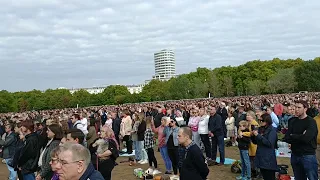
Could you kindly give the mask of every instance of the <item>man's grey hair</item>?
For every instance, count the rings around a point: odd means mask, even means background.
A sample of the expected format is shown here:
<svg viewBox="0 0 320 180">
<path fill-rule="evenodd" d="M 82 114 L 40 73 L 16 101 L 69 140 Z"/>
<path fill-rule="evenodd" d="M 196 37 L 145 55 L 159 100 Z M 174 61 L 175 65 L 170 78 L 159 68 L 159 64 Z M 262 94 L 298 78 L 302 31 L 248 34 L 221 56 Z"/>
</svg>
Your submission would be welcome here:
<svg viewBox="0 0 320 180">
<path fill-rule="evenodd" d="M 91 161 L 91 157 L 89 149 L 80 144 L 72 143 L 64 143 L 64 144 L 60 146 L 60 152 L 69 151 L 72 153 L 72 161 L 81 161 L 83 160 L 87 168 Z"/>
</svg>

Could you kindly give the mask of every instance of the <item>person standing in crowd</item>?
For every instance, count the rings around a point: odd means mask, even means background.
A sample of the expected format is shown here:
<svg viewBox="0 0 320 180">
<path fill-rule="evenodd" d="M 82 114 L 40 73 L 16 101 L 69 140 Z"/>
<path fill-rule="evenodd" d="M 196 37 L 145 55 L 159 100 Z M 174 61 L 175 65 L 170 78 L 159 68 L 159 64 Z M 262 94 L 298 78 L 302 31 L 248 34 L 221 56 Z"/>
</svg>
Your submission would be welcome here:
<svg viewBox="0 0 320 180">
<path fill-rule="evenodd" d="M 39 161 L 38 164 L 39 169 L 40 169 L 36 178 L 36 180 L 51 180 L 52 176 L 53 176 L 53 172 L 51 169 L 50 163 L 51 159 L 51 151 L 57 147 L 57 145 L 58 147 L 63 136 L 62 128 L 57 124 L 53 124 L 47 127 L 47 132 L 48 138 L 49 140 L 47 144 L 40 155 Z"/>
<path fill-rule="evenodd" d="M 224 134 L 222 124 L 222 120 L 220 115 L 216 113 L 216 108 L 213 106 L 210 111 L 210 116 L 208 125 L 209 133 L 209 137 L 211 137 L 212 143 L 212 149 L 211 160 L 214 161 L 214 162 L 209 164 L 213 164 L 215 163 L 217 155 L 217 147 L 219 147 L 220 161 L 221 162 L 217 165 L 224 165 L 225 159 L 225 155 L 224 146 L 225 148 L 224 141 Z"/>
<path fill-rule="evenodd" d="M 42 148 L 44 148 L 48 142 L 47 132 L 46 121 L 45 119 L 43 122 L 37 122 L 36 125 L 37 128 L 36 131 L 39 136 L 40 146 Z"/>
<path fill-rule="evenodd" d="M 209 170 L 206 163 L 205 164 L 205 159 L 200 149 L 192 140 L 192 132 L 190 128 L 188 127 L 183 127 L 179 129 L 178 136 L 178 142 L 185 148 L 185 152 L 184 156 L 181 170 L 180 175 L 180 180 L 206 180 L 207 177 L 209 173 Z"/>
<path fill-rule="evenodd" d="M 17 172 L 14 169 L 12 162 L 13 162 L 13 158 L 15 151 L 15 150 L 17 143 L 17 136 L 14 131 L 14 126 L 11 124 L 6 124 L 5 127 L 5 131 L 6 135 L 5 140 L 0 139 L 0 146 L 2 146 L 2 157 L 5 161 L 8 169 L 9 171 L 9 180 L 16 180 L 17 176 Z"/>
<path fill-rule="evenodd" d="M 288 123 L 289 119 L 290 119 L 294 116 L 290 114 L 290 111 L 291 107 L 289 103 L 285 102 L 283 105 L 284 109 L 283 107 L 283 112 L 282 114 L 280 123 L 282 128 L 285 129 L 289 128 L 288 127 Z"/>
<path fill-rule="evenodd" d="M 85 136 L 88 134 L 87 126 L 84 125 L 81 119 L 79 114 L 73 114 L 72 118 L 73 128 L 81 130 Z"/>
<path fill-rule="evenodd" d="M 33 174 L 37 171 L 39 158 L 40 156 L 40 150 L 39 135 L 35 132 L 34 131 L 34 125 L 32 121 L 31 120 L 28 120 L 21 122 L 21 130 L 25 137 L 25 144 L 20 153 L 20 157 L 18 161 L 18 167 L 22 174 L 23 178 L 23 180 L 34 180 L 35 178 L 35 174 Z"/>
<path fill-rule="evenodd" d="M 88 129 L 88 133 L 86 137 L 86 139 L 88 147 L 95 141 L 98 137 L 95 125 L 95 119 L 92 117 L 89 118 Z"/>
<path fill-rule="evenodd" d="M 182 112 L 180 110 L 176 110 L 175 113 L 175 119 L 177 122 L 177 124 L 180 128 L 180 126 L 185 125 L 185 123 L 184 119 L 182 115 Z"/>
<path fill-rule="evenodd" d="M 13 158 L 12 159 L 12 166 L 17 173 L 18 179 L 21 180 L 23 179 L 22 173 L 20 169 L 18 167 L 18 162 L 20 157 L 21 151 L 25 144 L 25 138 L 22 132 L 19 127 L 20 127 L 20 124 L 17 124 L 15 128 L 15 133 L 18 134 L 18 137 L 15 149 Z"/>
<path fill-rule="evenodd" d="M 311 103 L 313 104 L 308 108 L 307 113 L 307 115 L 313 118 L 317 116 L 319 113 L 319 104 L 317 100 L 315 100 Z"/>
<path fill-rule="evenodd" d="M 226 120 L 225 119 L 225 123 L 227 131 L 227 137 L 230 138 L 232 146 L 235 146 L 235 119 L 232 114 L 232 111 L 229 111 L 228 114 L 228 116 Z"/>
<path fill-rule="evenodd" d="M 52 150 L 50 154 L 50 157 L 51 159 L 49 163 L 50 163 L 51 169 L 53 171 L 53 175 L 51 179 L 52 180 L 59 180 L 59 175 L 57 173 L 57 167 L 56 169 L 58 158 L 58 154 L 60 153 L 60 149 L 58 145 L 57 147 Z"/>
<path fill-rule="evenodd" d="M 318 114 L 315 118 L 314 116 L 314 120 L 316 121 L 318 131 L 317 140 L 316 156 L 318 165 L 318 175 L 320 171 L 320 132 L 319 134 L 320 126 L 320 114 Z"/>
<path fill-rule="evenodd" d="M 246 121 L 240 121 L 239 124 L 239 129 L 238 138 L 237 136 L 238 147 L 240 151 L 241 167 L 241 176 L 237 177 L 237 179 L 242 180 L 250 180 L 251 178 L 251 168 L 248 150 L 249 149 L 249 145 L 251 141 L 250 137 L 243 136 L 241 135 L 245 132 L 249 132 L 249 123 Z"/>
<path fill-rule="evenodd" d="M 140 162 L 141 162 L 142 158 L 142 150 L 143 146 L 144 132 L 146 129 L 144 118 L 144 114 L 142 113 L 135 113 L 134 116 L 134 124 L 131 133 L 131 139 L 132 139 L 135 152 L 135 163 Z M 129 165 L 132 166 L 133 164 L 131 161 Z"/>
<path fill-rule="evenodd" d="M 246 118 L 249 124 L 249 132 L 244 132 L 243 131 L 242 136 L 250 137 L 254 134 L 252 134 L 253 130 L 258 129 L 259 125 L 256 120 L 257 119 L 256 114 L 252 111 L 248 111 L 246 114 Z M 259 174 L 256 167 L 255 168 L 254 160 L 256 155 L 257 145 L 252 142 L 250 142 L 249 147 L 249 156 L 250 160 L 251 168 L 252 175 L 251 176 L 255 178 L 259 176 Z M 262 115 L 263 111 L 260 111 L 256 113 L 260 115 Z M 258 118 L 259 119 L 262 117 Z"/>
<path fill-rule="evenodd" d="M 207 160 L 211 160 L 211 145 L 208 134 L 209 130 L 208 131 L 209 114 L 208 116 L 204 108 L 200 108 L 199 114 L 200 116 L 199 127 L 198 132 L 200 135 L 201 140 L 204 145 L 205 149 L 206 156 Z"/>
<path fill-rule="evenodd" d="M 228 116 L 228 112 L 226 108 L 226 104 L 223 102 L 222 101 L 219 105 L 218 110 L 217 108 L 217 113 L 221 116 L 222 122 L 222 124 L 224 135 L 225 138 L 227 135 L 227 130 L 225 122 Z"/>
<path fill-rule="evenodd" d="M 130 114 L 131 113 L 127 110 L 126 109 L 123 113 L 123 116 L 122 121 L 120 127 L 120 134 L 122 138 L 122 140 L 126 142 L 127 154 L 132 154 L 133 151 L 132 148 L 131 131 L 132 133 L 132 120 Z"/>
<path fill-rule="evenodd" d="M 107 114 L 105 109 L 103 109 L 101 115 L 101 123 L 102 127 L 106 122 L 107 120 Z"/>
<path fill-rule="evenodd" d="M 273 127 L 278 128 L 279 124 L 279 120 L 277 115 L 274 113 L 272 108 L 271 107 L 267 107 L 267 114 L 269 114 L 271 116 L 273 124 L 272 122 L 272 125 Z"/>
<path fill-rule="evenodd" d="M 167 121 L 168 123 L 165 128 L 163 133 L 165 137 L 165 142 L 167 146 L 168 150 L 168 154 L 171 161 L 174 173 L 174 175 L 177 175 L 178 173 L 178 159 L 179 161 L 178 154 L 178 138 L 177 140 L 178 135 L 179 127 L 176 126 L 176 122 L 173 120 L 171 119 Z"/>
<path fill-rule="evenodd" d="M 85 180 L 89 179 L 96 180 L 104 180 L 104 179 L 100 172 L 94 169 L 93 165 L 92 165 L 90 157 L 90 153 L 88 149 L 82 145 L 73 143 L 66 143 L 61 146 L 59 146 L 60 150 L 57 160 L 55 168 L 56 168 L 56 171 L 59 176 L 59 180 Z"/>
<path fill-rule="evenodd" d="M 275 150 L 277 146 L 277 133 L 276 128 L 272 127 L 273 122 L 271 116 L 268 114 L 263 114 L 262 116 L 261 123 L 261 127 L 257 130 L 253 130 L 253 133 L 252 140 L 254 144 L 257 144 L 257 149 L 255 159 L 255 166 L 260 169 L 260 171 L 264 179 L 269 180 L 275 180 L 275 173 L 278 169 L 276 157 Z"/>
<path fill-rule="evenodd" d="M 66 142 L 80 144 L 84 145 L 83 144 L 85 136 L 83 132 L 79 129 L 71 129 L 67 131 Z"/>
<path fill-rule="evenodd" d="M 114 133 L 111 128 L 107 126 L 103 126 L 101 130 L 101 138 L 108 142 L 108 150 L 101 154 L 97 154 L 97 158 L 99 159 L 98 164 L 98 169 L 104 178 L 106 180 L 111 180 L 111 174 L 116 164 L 116 160 L 119 156 L 119 149 Z"/>
<path fill-rule="evenodd" d="M 310 180 L 318 180 L 318 166 L 316 156 L 317 143 L 317 139 L 318 131 L 316 121 L 311 117 L 306 114 L 308 107 L 308 102 L 301 100 L 297 100 L 295 107 L 295 115 L 297 116 L 290 119 L 287 132 L 284 139 L 287 143 L 291 144 L 291 148 L 292 152 L 291 157 L 291 163 L 293 170 L 295 178 L 299 180 L 304 180 L 308 178 Z"/>
<path fill-rule="evenodd" d="M 114 110 L 111 114 L 113 122 L 112 123 L 112 129 L 115 135 L 116 140 L 119 146 L 120 146 L 120 141 L 119 137 L 120 135 L 120 131 L 121 119 L 117 116 L 117 112 L 115 111 Z"/>
<path fill-rule="evenodd" d="M 156 106 L 157 109 L 157 113 L 154 118 L 154 122 L 155 128 L 158 128 L 161 124 L 161 120 L 164 115 L 165 117 L 165 114 L 164 114 L 162 109 L 161 106 Z"/>
<path fill-rule="evenodd" d="M 166 174 L 172 174 L 172 164 L 170 158 L 168 154 L 168 151 L 166 141 L 166 137 L 164 134 L 164 130 L 166 126 L 168 121 L 170 121 L 171 120 L 167 117 L 162 117 L 161 122 L 161 126 L 160 126 L 157 128 L 155 128 L 154 122 L 152 118 L 152 120 L 151 127 L 153 131 L 153 132 L 157 133 L 158 137 L 158 145 L 162 159 L 163 159 L 166 169 L 165 175 Z"/>
<path fill-rule="evenodd" d="M 147 152 L 149 165 L 149 169 L 152 169 L 152 164 L 153 164 L 155 169 L 153 170 L 153 174 L 157 174 L 160 172 L 156 169 L 158 168 L 157 160 L 154 154 L 154 149 L 153 149 L 155 145 L 154 134 L 152 130 L 151 123 L 152 118 L 153 117 L 149 116 L 147 117 L 146 118 L 146 130 L 144 136 L 144 148 L 145 148 Z"/>
<path fill-rule="evenodd" d="M 189 127 L 191 128 L 193 136 L 192 137 L 194 142 L 200 147 L 200 136 L 198 130 L 199 126 L 200 116 L 198 115 L 198 111 L 197 109 L 193 109 L 191 112 L 190 117 L 188 124 Z"/>
</svg>

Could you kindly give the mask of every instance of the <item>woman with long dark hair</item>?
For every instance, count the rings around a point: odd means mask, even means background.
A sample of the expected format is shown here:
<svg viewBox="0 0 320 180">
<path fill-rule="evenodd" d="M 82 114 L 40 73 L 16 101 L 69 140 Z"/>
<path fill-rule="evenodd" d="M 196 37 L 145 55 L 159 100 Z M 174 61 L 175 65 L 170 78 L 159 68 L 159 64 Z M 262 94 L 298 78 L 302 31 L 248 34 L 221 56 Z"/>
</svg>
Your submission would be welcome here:
<svg viewBox="0 0 320 180">
<path fill-rule="evenodd" d="M 275 150 L 277 146 L 277 134 L 276 130 L 272 125 L 272 121 L 271 116 L 267 114 L 263 114 L 261 117 L 261 126 L 258 130 L 254 130 L 253 133 L 252 142 L 256 144 L 257 144 L 257 148 L 255 160 L 255 166 L 260 169 L 262 175 L 264 179 L 269 180 L 275 180 L 275 173 L 278 169 Z"/>
<path fill-rule="evenodd" d="M 50 161 L 51 163 L 51 153 L 58 145 L 59 147 L 60 142 L 63 137 L 63 131 L 60 125 L 58 124 L 52 124 L 47 127 L 47 135 L 49 140 L 47 144 L 40 155 L 40 156 L 38 164 L 40 170 L 36 178 L 38 180 L 44 179 L 45 180 L 51 180 L 52 176 L 53 176 L 53 172 L 51 168 Z"/>
</svg>

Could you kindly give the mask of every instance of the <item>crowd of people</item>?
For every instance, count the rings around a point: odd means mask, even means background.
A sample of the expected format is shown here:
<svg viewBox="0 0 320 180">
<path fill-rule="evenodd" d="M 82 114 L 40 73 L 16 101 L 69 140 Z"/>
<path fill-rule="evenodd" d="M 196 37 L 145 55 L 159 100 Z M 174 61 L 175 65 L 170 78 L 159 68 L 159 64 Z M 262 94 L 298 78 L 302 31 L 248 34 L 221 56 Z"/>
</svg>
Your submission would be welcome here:
<svg viewBox="0 0 320 180">
<path fill-rule="evenodd" d="M 10 113 L 0 114 L 1 123 L 0 134 L 4 137 L 0 141 L 2 148 L 2 156 L 8 168 L 10 180 L 46 179 L 61 180 L 111 179 L 112 171 L 117 164 L 116 160 L 120 154 L 132 154 L 134 149 L 134 157 L 130 158 L 130 166 L 149 163 L 149 170 L 156 174 L 160 173 L 155 152 L 159 151 L 165 166 L 164 174 L 180 176 L 181 180 L 201 179 L 205 180 L 210 172 L 208 166 L 223 166 L 225 162 L 225 146 L 238 146 L 239 150 L 242 169 L 241 174 L 237 179 L 247 180 L 257 178 L 272 180 L 276 178 L 275 173 L 278 169 L 276 155 L 278 133 L 285 134 L 283 141 L 289 143 L 291 148 L 291 165 L 293 169 L 294 175 L 297 180 L 318 180 L 318 167 L 320 156 L 318 130 L 320 126 L 319 103 L 320 93 L 303 93 L 301 94 L 289 94 L 203 99 L 170 101 L 95 107 Z M 219 160 L 216 159 L 219 151 Z M 226 138 L 231 140 L 226 142 Z"/>
</svg>

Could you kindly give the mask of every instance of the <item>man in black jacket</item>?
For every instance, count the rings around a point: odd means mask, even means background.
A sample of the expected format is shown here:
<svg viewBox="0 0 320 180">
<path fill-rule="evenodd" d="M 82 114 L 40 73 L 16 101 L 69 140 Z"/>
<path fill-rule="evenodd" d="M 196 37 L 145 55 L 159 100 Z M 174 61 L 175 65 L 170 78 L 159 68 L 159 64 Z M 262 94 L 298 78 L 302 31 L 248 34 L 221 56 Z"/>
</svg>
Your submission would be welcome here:
<svg viewBox="0 0 320 180">
<path fill-rule="evenodd" d="M 30 120 L 26 120 L 21 123 L 21 130 L 25 137 L 25 145 L 22 149 L 20 153 L 20 157 L 18 161 L 18 167 L 22 174 L 24 180 L 35 179 L 35 176 L 34 171 L 35 173 L 38 167 L 38 163 L 40 155 L 40 150 L 39 135 L 35 132 L 34 131 L 34 123 Z"/>
<path fill-rule="evenodd" d="M 0 141 L 0 146 L 1 146 L 4 148 L 2 149 L 3 153 L 3 160 L 4 158 L 6 163 L 9 171 L 9 180 L 16 180 L 17 176 L 17 173 L 12 166 L 12 162 L 15 151 L 15 147 L 17 142 L 17 137 L 15 133 L 12 131 L 14 131 L 14 127 L 12 124 L 9 124 L 5 125 L 5 131 L 7 134 L 4 142 L 1 138 Z"/>
<path fill-rule="evenodd" d="M 306 179 L 308 178 L 309 180 L 313 179 L 318 180 L 318 168 L 316 156 L 317 142 L 318 129 L 317 128 L 316 121 L 311 117 L 306 114 L 307 108 L 308 110 L 308 105 L 306 101 L 300 100 L 295 104 L 295 115 L 298 117 L 294 117 L 289 120 L 288 129 L 284 139 L 287 143 L 291 144 L 291 148 L 292 152 L 291 157 L 291 163 L 293 170 L 295 178 L 299 180 Z"/>
<path fill-rule="evenodd" d="M 112 112 L 111 114 L 113 122 L 112 123 L 112 130 L 114 131 L 115 137 L 117 141 L 117 142 L 120 146 L 120 138 L 119 140 L 120 131 L 121 119 L 117 116 L 117 112 Z"/>
<path fill-rule="evenodd" d="M 188 127 L 181 127 L 178 134 L 178 138 L 179 144 L 183 146 L 185 149 L 184 157 L 180 159 L 183 159 L 182 165 L 180 173 L 180 180 L 206 180 L 207 177 L 209 173 L 209 170 L 206 163 L 205 164 L 205 159 L 200 149 L 192 140 L 192 132 L 190 128 Z"/>
<path fill-rule="evenodd" d="M 211 137 L 212 143 L 212 149 L 211 160 L 215 162 L 217 154 L 217 146 L 219 147 L 220 161 L 221 162 L 217 165 L 224 165 L 225 159 L 225 155 L 224 146 L 225 148 L 224 141 L 224 133 L 222 123 L 222 119 L 220 115 L 216 113 L 216 109 L 215 107 L 211 107 L 210 114 L 209 122 L 208 123 L 209 137 Z"/>
</svg>

